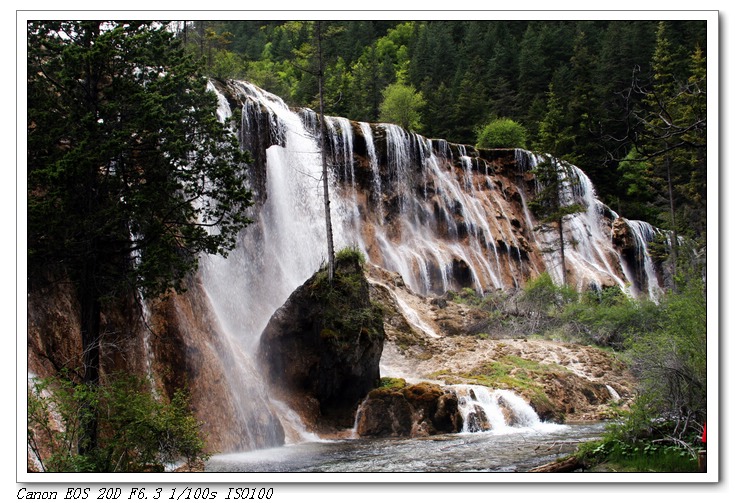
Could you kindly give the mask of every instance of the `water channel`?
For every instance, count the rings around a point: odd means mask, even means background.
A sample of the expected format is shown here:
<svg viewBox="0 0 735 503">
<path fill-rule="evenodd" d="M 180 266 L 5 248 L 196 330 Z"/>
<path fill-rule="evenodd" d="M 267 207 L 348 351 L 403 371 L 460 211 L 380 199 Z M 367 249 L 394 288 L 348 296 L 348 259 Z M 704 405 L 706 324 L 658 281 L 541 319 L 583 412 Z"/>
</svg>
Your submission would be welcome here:
<svg viewBox="0 0 735 503">
<path fill-rule="evenodd" d="M 524 472 L 573 452 L 579 443 L 599 438 L 604 430 L 604 423 L 558 425 L 543 423 L 535 428 L 514 428 L 510 431 L 465 433 L 406 439 L 352 439 L 301 443 L 275 448 L 213 456 L 206 465 L 206 472 L 286 473 L 311 472 L 375 473 L 384 472 L 438 472 L 447 473 L 470 472 Z"/>
</svg>

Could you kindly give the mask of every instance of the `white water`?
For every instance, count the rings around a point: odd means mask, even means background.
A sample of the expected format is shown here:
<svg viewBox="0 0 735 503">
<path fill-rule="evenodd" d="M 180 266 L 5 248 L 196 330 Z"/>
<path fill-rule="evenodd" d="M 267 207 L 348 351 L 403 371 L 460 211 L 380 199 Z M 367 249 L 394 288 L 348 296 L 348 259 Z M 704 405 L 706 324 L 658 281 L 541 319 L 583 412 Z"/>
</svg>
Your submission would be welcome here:
<svg viewBox="0 0 735 503">
<path fill-rule="evenodd" d="M 542 422 L 532 407 L 522 398 L 511 391 L 505 390 L 492 390 L 486 387 L 477 385 L 455 385 L 450 388 L 455 390 L 459 399 L 459 408 L 463 418 L 463 433 L 474 433 L 482 431 L 488 431 L 494 434 L 503 434 L 511 432 L 536 431 L 542 431 L 549 432 L 567 428 L 567 426 Z"/>
<path fill-rule="evenodd" d="M 389 124 L 353 123 L 341 117 L 325 119 L 332 166 L 329 179 L 335 247 L 358 246 L 373 264 L 400 273 L 407 285 L 418 294 L 440 293 L 469 286 L 481 292 L 491 289 L 519 287 L 544 267 L 559 281 L 558 259 L 554 252 L 541 252 L 548 240 L 544 233 L 534 231 L 536 224 L 525 203 L 528 195 L 518 186 L 518 199 L 513 199 L 512 179 L 495 176 L 486 162 L 463 146 L 453 146 L 442 140 L 432 141 Z M 269 319 L 295 289 L 307 279 L 327 260 L 321 159 L 316 133 L 316 116 L 310 109 L 294 113 L 281 99 L 245 82 L 231 83 L 242 104 L 242 135 L 246 150 L 258 141 L 254 136 L 268 126 L 273 143 L 266 151 L 265 201 L 252 211 L 253 222 L 239 235 L 239 245 L 227 257 L 203 256 L 201 266 L 203 286 L 231 349 L 232 366 L 254 367 L 232 381 L 234 390 L 259 377 L 250 358 Z M 586 211 L 571 218 L 567 230 L 570 246 L 567 251 L 568 266 L 574 270 L 578 288 L 611 283 L 624 287 L 632 282 L 611 242 L 609 227 L 588 178 L 575 167 L 570 167 L 579 180 L 568 195 L 585 204 Z M 402 298 L 396 301 L 412 325 L 433 337 L 440 337 Z M 355 124 L 366 141 L 365 168 L 355 164 Z M 539 159 L 529 152 L 516 151 L 515 157 L 521 167 L 533 168 Z M 220 95 L 218 116 L 224 121 L 232 115 L 227 100 Z M 369 187 L 358 186 L 358 169 L 369 169 Z M 543 260 L 523 258 L 521 242 L 530 244 L 530 256 L 537 252 Z M 254 117 L 267 111 L 267 125 L 254 123 Z M 657 283 L 653 273 L 648 280 L 649 290 L 654 293 Z M 387 166 L 379 166 L 379 151 L 382 147 Z M 281 408 L 280 416 L 289 424 L 289 411 Z M 643 233 L 644 227 L 632 225 L 632 231 Z M 641 245 L 645 250 L 646 236 L 641 234 Z M 296 442 L 300 434 L 289 437 Z M 514 226 L 512 215 L 520 222 Z"/>
</svg>

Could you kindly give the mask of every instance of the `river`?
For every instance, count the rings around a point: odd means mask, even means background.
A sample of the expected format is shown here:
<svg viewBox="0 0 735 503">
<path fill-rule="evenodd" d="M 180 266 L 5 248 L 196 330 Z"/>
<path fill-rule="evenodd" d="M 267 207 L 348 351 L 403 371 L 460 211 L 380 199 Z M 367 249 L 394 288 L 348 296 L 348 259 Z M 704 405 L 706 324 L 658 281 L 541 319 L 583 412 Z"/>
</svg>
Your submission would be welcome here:
<svg viewBox="0 0 735 503">
<path fill-rule="evenodd" d="M 438 472 L 447 473 L 470 472 L 525 472 L 532 468 L 549 462 L 574 451 L 579 443 L 599 438 L 605 427 L 604 423 L 557 425 L 544 423 L 538 428 L 517 428 L 513 431 L 452 434 L 408 439 L 352 439 L 301 443 L 275 448 L 213 456 L 206 465 L 206 472 L 290 473 L 307 472 L 377 473 L 382 472 Z"/>
</svg>

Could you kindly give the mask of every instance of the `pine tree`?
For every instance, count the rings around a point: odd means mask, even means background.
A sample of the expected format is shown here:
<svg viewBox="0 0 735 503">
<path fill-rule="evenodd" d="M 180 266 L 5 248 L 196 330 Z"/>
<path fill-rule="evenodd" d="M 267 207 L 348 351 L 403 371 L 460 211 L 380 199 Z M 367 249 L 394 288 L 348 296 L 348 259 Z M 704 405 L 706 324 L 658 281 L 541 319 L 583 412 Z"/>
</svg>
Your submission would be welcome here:
<svg viewBox="0 0 735 503">
<path fill-rule="evenodd" d="M 233 135 L 216 120 L 217 98 L 207 90 L 207 80 L 162 23 L 66 22 L 29 22 L 28 27 L 28 251 L 30 288 L 50 276 L 68 278 L 75 286 L 80 308 L 80 329 L 82 340 L 83 382 L 95 387 L 100 379 L 101 313 L 104 303 L 139 293 L 152 297 L 182 286 L 182 280 L 197 268 L 200 252 L 225 254 L 234 246 L 237 233 L 248 221 L 243 211 L 251 204 L 251 195 L 245 187 L 245 159 Z M 87 423 L 81 449 L 95 449 L 96 422 Z"/>
<path fill-rule="evenodd" d="M 695 47 L 688 67 L 682 65 L 677 55 L 678 50 L 669 37 L 669 27 L 666 22 L 660 22 L 656 35 L 656 45 L 651 64 L 651 75 L 649 83 L 639 77 L 633 84 L 632 92 L 640 96 L 640 104 L 631 115 L 631 128 L 634 133 L 632 141 L 641 158 L 649 163 L 652 177 L 663 189 L 658 194 L 662 202 L 659 206 L 666 218 L 662 218 L 671 232 L 671 264 L 673 276 L 676 277 L 677 270 L 679 234 L 683 231 L 687 232 L 693 237 L 702 237 L 706 228 L 706 59 L 701 49 Z"/>
<path fill-rule="evenodd" d="M 563 145 L 572 140 L 568 127 L 563 127 L 563 114 L 559 101 L 554 92 L 553 86 L 550 86 L 547 96 L 547 111 L 544 119 L 539 126 L 539 139 L 535 149 L 540 150 L 545 159 L 533 170 L 539 189 L 537 193 L 529 203 L 529 207 L 539 220 L 541 228 L 552 226 L 556 228 L 562 275 L 562 284 L 567 285 L 564 230 L 564 218 L 584 210 L 579 204 L 569 200 L 568 194 L 572 193 L 572 188 L 576 181 L 572 174 L 571 167 L 557 157 L 557 152 L 561 151 Z"/>
</svg>

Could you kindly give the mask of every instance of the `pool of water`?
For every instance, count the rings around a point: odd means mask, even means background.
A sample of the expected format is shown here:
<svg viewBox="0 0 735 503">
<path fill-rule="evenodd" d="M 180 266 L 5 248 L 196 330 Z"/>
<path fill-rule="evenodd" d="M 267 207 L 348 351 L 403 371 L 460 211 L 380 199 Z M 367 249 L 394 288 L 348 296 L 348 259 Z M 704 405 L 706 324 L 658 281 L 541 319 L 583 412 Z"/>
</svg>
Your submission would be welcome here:
<svg viewBox="0 0 735 503">
<path fill-rule="evenodd" d="M 306 472 L 346 472 L 353 473 L 388 472 L 523 472 L 573 452 L 579 443 L 599 438 L 604 430 L 604 423 L 553 425 L 545 424 L 535 428 L 517 428 L 512 431 L 454 434 L 408 439 L 359 439 L 312 442 L 254 451 L 213 456 L 206 465 L 206 472 L 248 472 L 252 473 L 273 472 L 283 473 Z"/>
</svg>

